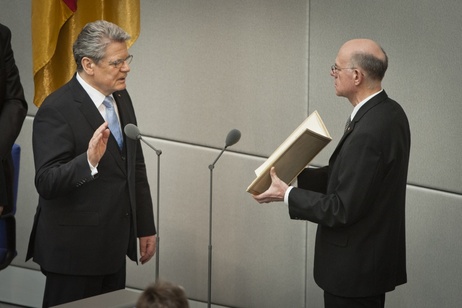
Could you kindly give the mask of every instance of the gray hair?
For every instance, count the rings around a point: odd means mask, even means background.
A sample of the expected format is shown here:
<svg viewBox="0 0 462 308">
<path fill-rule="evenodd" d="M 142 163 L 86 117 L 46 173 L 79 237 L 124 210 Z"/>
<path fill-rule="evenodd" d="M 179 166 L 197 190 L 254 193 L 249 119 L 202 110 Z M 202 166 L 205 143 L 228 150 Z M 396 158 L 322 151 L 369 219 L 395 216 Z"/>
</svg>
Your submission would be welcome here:
<svg viewBox="0 0 462 308">
<path fill-rule="evenodd" d="M 83 57 L 87 57 L 98 63 L 105 55 L 107 45 L 113 42 L 125 42 L 132 37 L 121 28 L 113 23 L 102 20 L 97 21 L 86 24 L 78 36 L 73 46 L 73 54 L 77 67 L 77 71 L 82 71 L 83 69 L 81 62 Z"/>
<path fill-rule="evenodd" d="M 384 50 L 381 48 L 384 55 L 384 59 L 380 59 L 375 56 L 371 54 L 365 53 L 361 53 L 363 52 L 353 54 L 351 61 L 353 66 L 358 66 L 366 72 L 370 79 L 380 81 L 382 80 L 388 67 L 388 57 Z"/>
</svg>

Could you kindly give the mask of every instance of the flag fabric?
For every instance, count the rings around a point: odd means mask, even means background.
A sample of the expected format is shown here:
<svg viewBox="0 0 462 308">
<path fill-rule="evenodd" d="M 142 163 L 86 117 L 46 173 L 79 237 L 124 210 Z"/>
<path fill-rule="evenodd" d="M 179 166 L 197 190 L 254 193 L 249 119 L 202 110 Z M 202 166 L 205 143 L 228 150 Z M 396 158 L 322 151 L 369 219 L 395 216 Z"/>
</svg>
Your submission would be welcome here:
<svg viewBox="0 0 462 308">
<path fill-rule="evenodd" d="M 127 32 L 132 38 L 127 42 L 129 48 L 138 37 L 140 32 L 140 0 L 32 0 L 32 42 L 33 70 L 35 91 L 34 96 L 34 103 L 38 108 L 48 95 L 68 81 L 76 71 L 76 66 L 72 51 L 72 46 L 82 28 L 89 22 L 103 19 L 115 23 Z"/>
</svg>

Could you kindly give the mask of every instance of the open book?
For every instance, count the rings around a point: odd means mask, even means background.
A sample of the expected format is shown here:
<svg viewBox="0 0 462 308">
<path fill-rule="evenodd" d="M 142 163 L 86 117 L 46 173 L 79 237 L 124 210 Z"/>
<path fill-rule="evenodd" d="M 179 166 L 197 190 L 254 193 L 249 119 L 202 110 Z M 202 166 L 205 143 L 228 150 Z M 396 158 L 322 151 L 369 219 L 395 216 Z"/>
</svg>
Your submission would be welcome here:
<svg viewBox="0 0 462 308">
<path fill-rule="evenodd" d="M 281 180 L 288 184 L 292 183 L 301 172 L 309 163 L 332 139 L 317 111 L 315 111 L 308 116 L 272 154 L 260 167 L 255 170 L 257 178 L 247 187 L 247 192 L 254 194 L 258 194 L 262 193 L 268 189 L 271 183 L 271 178 L 269 172 L 273 165 L 276 169 L 276 173 Z"/>
</svg>

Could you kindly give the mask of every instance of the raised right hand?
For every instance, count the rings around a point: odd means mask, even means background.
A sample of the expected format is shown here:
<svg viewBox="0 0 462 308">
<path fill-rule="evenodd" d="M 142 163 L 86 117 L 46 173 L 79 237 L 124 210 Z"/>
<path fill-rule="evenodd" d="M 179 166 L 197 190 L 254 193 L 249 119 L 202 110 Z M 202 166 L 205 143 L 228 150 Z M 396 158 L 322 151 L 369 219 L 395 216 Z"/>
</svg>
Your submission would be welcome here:
<svg viewBox="0 0 462 308">
<path fill-rule="evenodd" d="M 87 153 L 88 159 L 92 166 L 97 166 L 105 152 L 107 147 L 107 144 L 110 133 L 107 122 L 104 122 L 94 133 L 89 143 Z"/>
</svg>

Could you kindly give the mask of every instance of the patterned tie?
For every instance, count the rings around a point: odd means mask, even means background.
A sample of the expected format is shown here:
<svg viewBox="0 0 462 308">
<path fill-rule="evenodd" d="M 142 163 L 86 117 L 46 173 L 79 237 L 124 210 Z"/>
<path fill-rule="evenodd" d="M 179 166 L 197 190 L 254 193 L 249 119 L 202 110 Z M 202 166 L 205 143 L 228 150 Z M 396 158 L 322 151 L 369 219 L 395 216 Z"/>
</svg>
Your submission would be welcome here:
<svg viewBox="0 0 462 308">
<path fill-rule="evenodd" d="M 118 118 L 113 105 L 112 97 L 110 96 L 106 96 L 103 102 L 103 103 L 106 108 L 106 116 L 109 128 L 112 134 L 118 143 L 119 149 L 123 149 L 123 137 L 121 129 Z"/>
<path fill-rule="evenodd" d="M 349 116 L 345 125 L 344 132 L 346 132 L 347 131 L 349 126 L 351 122 L 351 116 Z"/>
</svg>

